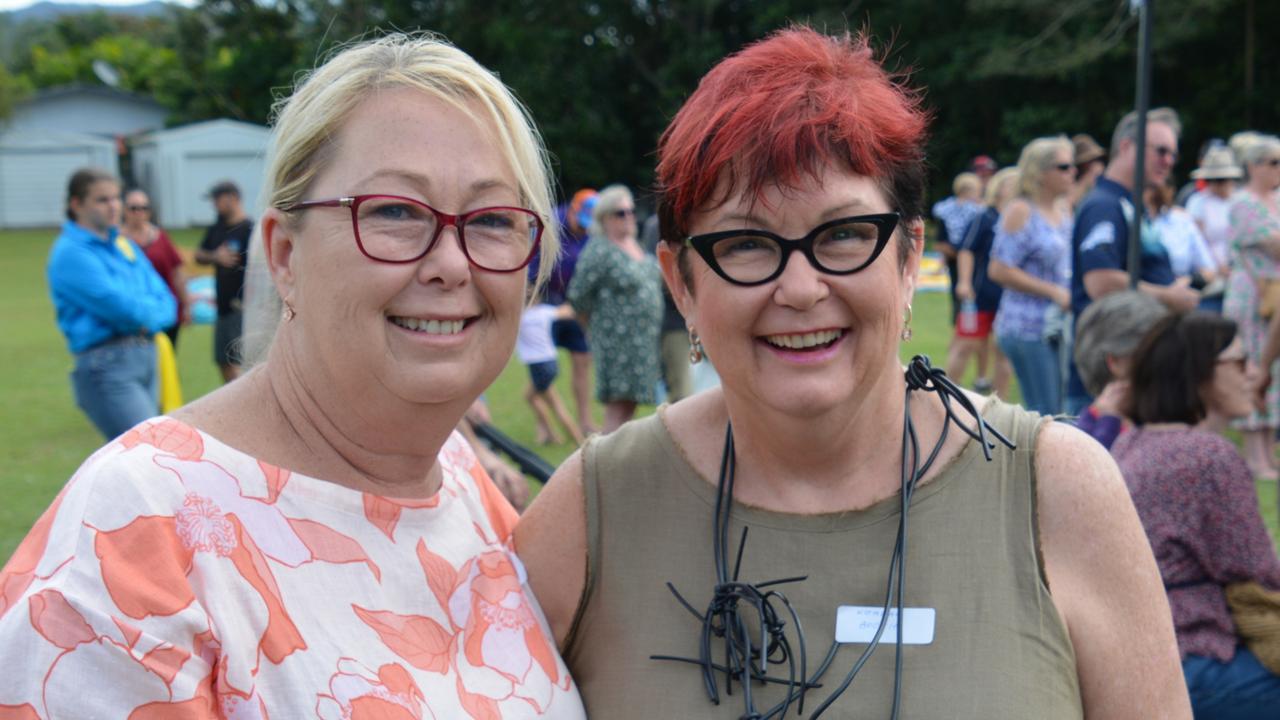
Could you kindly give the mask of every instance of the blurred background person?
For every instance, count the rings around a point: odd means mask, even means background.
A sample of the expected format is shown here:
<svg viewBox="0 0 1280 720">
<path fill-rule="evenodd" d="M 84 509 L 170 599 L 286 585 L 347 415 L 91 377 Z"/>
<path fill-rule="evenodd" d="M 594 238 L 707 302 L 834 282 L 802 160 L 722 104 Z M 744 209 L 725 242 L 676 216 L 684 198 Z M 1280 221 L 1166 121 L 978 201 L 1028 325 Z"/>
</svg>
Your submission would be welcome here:
<svg viewBox="0 0 1280 720">
<path fill-rule="evenodd" d="M 76 171 L 68 182 L 66 220 L 49 253 L 47 278 L 59 328 L 76 360 L 71 379 L 75 402 L 104 437 L 109 441 L 158 411 L 157 360 L 153 334 L 167 330 L 177 319 L 177 302 L 140 248 L 118 232 L 121 210 L 121 187 L 117 178 L 103 170 L 88 168 Z"/>
<path fill-rule="evenodd" d="M 241 338 L 243 327 L 243 309 L 244 287 L 250 240 L 254 224 L 244 211 L 238 186 L 229 181 L 222 181 L 213 186 L 208 194 L 218 215 L 214 225 L 208 228 L 195 254 L 196 263 L 214 266 L 217 309 L 217 317 L 214 330 L 213 355 L 225 383 L 235 379 L 241 372 Z"/>
<path fill-rule="evenodd" d="M 1177 279 L 1185 279 L 1193 289 L 1202 290 L 1218 276 L 1218 267 L 1197 224 L 1188 211 L 1174 203 L 1174 189 L 1170 182 L 1148 187 L 1145 197 L 1153 225 L 1169 256 L 1170 267 Z"/>
<path fill-rule="evenodd" d="M 588 331 L 593 351 L 597 397 L 604 406 L 604 433 L 612 432 L 633 416 L 637 405 L 654 403 L 660 372 L 658 351 L 662 317 L 662 279 L 656 260 L 645 253 L 638 243 L 634 200 L 631 191 L 620 185 L 612 185 L 601 190 L 593 212 L 591 238 L 579 257 L 574 275 L 568 287 L 568 299 Z"/>
<path fill-rule="evenodd" d="M 988 155 L 983 154 L 977 156 L 971 161 L 969 171 L 978 177 L 981 185 L 980 190 L 980 196 L 985 196 L 988 183 L 994 176 L 998 170 L 998 165 L 996 161 Z"/>
<path fill-rule="evenodd" d="M 1012 370 L 1008 360 L 992 341 L 991 332 L 1003 288 L 989 278 L 988 270 L 991 246 L 1002 209 L 1018 194 L 1018 168 L 1006 168 L 996 173 L 986 187 L 984 211 L 971 222 L 959 247 L 957 258 L 957 282 L 956 295 L 961 305 L 961 312 L 957 317 L 956 332 L 948 353 L 947 374 L 957 382 L 961 381 L 970 359 L 978 358 L 978 374 L 973 384 L 975 390 L 984 394 L 993 391 L 1000 397 L 1005 397 Z M 993 379 L 988 378 L 982 371 L 983 365 L 993 367 Z M 984 355 L 989 359 L 985 364 L 981 359 Z"/>
<path fill-rule="evenodd" d="M 1192 178 L 1205 183 L 1205 187 L 1192 193 L 1187 200 L 1186 209 L 1200 230 L 1216 265 L 1218 277 L 1225 280 L 1230 272 L 1230 220 L 1229 215 L 1231 199 L 1243 174 L 1229 148 L 1224 145 L 1219 145 L 1208 150 L 1198 168 L 1191 172 Z M 1222 294 L 1218 293 L 1213 305 L 1205 308 L 1221 312 Z"/>
<path fill-rule="evenodd" d="M 540 444 L 559 444 L 564 441 L 552 422 L 558 422 L 577 446 L 583 442 L 583 437 L 577 425 L 571 418 L 554 385 L 559 370 L 557 352 L 552 337 L 552 325 L 557 318 L 572 314 L 572 308 L 539 302 L 526 307 L 522 314 L 516 345 L 516 356 L 527 368 L 531 377 L 524 396 L 534 414 L 536 426 L 535 440 Z"/>
<path fill-rule="evenodd" d="M 1247 181 L 1242 191 L 1235 196 L 1230 208 L 1232 271 L 1228 279 L 1222 314 L 1237 322 L 1247 356 L 1256 366 L 1262 357 L 1268 321 L 1280 307 L 1280 209 L 1277 205 L 1276 191 L 1280 184 L 1280 140 L 1274 136 L 1253 134 L 1239 141 L 1241 160 L 1247 174 Z M 1275 451 L 1275 433 L 1280 424 L 1280 388 L 1273 385 L 1266 394 L 1264 407 L 1238 419 L 1234 426 L 1243 432 L 1246 462 L 1256 477 L 1272 480 L 1277 478 Z M 1275 367 L 1269 369 L 1269 375 L 1275 376 Z"/>
<path fill-rule="evenodd" d="M 556 259 L 543 291 L 545 302 L 558 306 L 568 304 L 567 289 L 576 269 L 578 259 L 589 238 L 589 229 L 597 195 L 595 189 L 583 188 L 575 192 L 569 203 L 558 207 L 562 240 L 561 250 Z M 580 432 L 584 437 L 597 429 L 591 413 L 592 379 L 592 361 L 590 345 L 586 333 L 576 317 L 569 315 L 555 317 L 552 326 L 552 338 L 556 347 L 565 349 L 569 354 L 571 365 L 571 388 Z M 537 278 L 540 271 L 539 261 L 536 257 L 529 269 L 529 280 Z"/>
<path fill-rule="evenodd" d="M 1069 198 L 1073 208 L 1078 206 L 1083 199 L 1093 188 L 1098 178 L 1104 172 L 1106 165 L 1106 152 L 1093 137 L 1087 134 L 1077 134 L 1072 137 L 1073 153 L 1076 170 L 1075 183 Z"/>
<path fill-rule="evenodd" d="M 1130 391 L 1125 413 L 1136 426 L 1119 436 L 1112 448 L 1154 552 L 1169 600 L 1185 677 L 1196 720 L 1271 718 L 1280 706 L 1280 679 L 1262 666 L 1252 652 L 1239 641 L 1224 591 L 1232 583 L 1254 581 L 1273 591 L 1280 591 L 1280 560 L 1259 511 L 1253 473 L 1229 440 L 1199 425 L 1210 417 L 1243 417 L 1252 411 L 1252 394 L 1246 371 L 1247 357 L 1234 321 L 1213 314 L 1196 311 L 1170 315 L 1157 322 L 1135 351 L 1130 366 Z"/>
<path fill-rule="evenodd" d="M 1111 294 L 1091 304 L 1078 319 L 1074 339 L 1073 354 L 1082 379 L 1094 401 L 1076 417 L 1076 426 L 1110 449 L 1116 438 L 1129 424 L 1124 414 L 1128 395 L 1128 379 L 1131 356 L 1137 345 L 1155 323 L 1167 314 L 1167 308 L 1147 294 L 1132 289 Z"/>
<path fill-rule="evenodd" d="M 1064 136 L 1038 138 L 1024 147 L 1019 160 L 1019 196 L 1007 205 L 995 230 L 988 275 L 1004 288 L 994 324 L 998 344 L 1013 365 L 1022 393 L 1024 406 L 1047 416 L 1062 412 L 1062 371 L 1060 353 L 1066 349 L 1045 339 L 1050 327 L 1049 314 L 1053 307 L 1064 313 L 1070 310 L 1070 240 L 1073 220 L 1067 199 L 1073 187 L 1074 171 L 1071 142 Z"/>
<path fill-rule="evenodd" d="M 184 260 L 166 232 L 151 222 L 153 213 L 149 198 L 145 191 L 134 188 L 125 193 L 123 219 L 120 229 L 121 233 L 141 247 L 153 267 L 167 285 L 177 304 L 176 321 L 165 332 L 176 349 L 180 326 L 187 321 L 188 301 L 184 268 Z"/>
<path fill-rule="evenodd" d="M 690 338 L 684 320 L 664 282 L 663 289 L 663 316 L 660 340 L 660 357 L 663 384 L 666 388 L 668 402 L 676 402 L 693 393 L 693 368 L 690 363 Z M 654 213 L 642 223 L 641 244 L 645 251 L 656 258 L 657 246 L 660 241 L 658 215 Z"/>
<path fill-rule="evenodd" d="M 935 225 L 934 249 L 944 257 L 949 275 L 949 291 L 951 302 L 951 315 L 953 326 L 959 309 L 956 293 L 957 277 L 957 249 L 969 225 L 983 210 L 982 200 L 983 182 L 976 173 L 964 172 L 957 175 L 952 182 L 953 195 L 935 203 L 932 209 Z M 984 361 L 980 361 L 980 374 L 985 375 L 986 369 Z"/>
</svg>

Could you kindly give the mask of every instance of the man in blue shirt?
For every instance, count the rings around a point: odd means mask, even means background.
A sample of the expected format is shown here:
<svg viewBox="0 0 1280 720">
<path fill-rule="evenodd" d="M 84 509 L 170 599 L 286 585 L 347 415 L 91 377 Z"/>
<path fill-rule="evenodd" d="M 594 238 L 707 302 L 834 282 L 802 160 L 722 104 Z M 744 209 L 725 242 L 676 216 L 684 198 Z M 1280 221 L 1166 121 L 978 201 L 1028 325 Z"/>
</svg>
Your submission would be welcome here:
<svg viewBox="0 0 1280 720">
<path fill-rule="evenodd" d="M 1105 171 L 1078 209 L 1073 230 L 1072 305 L 1074 316 L 1078 318 L 1092 301 L 1129 287 L 1128 253 L 1131 222 L 1142 221 L 1139 290 L 1150 295 L 1172 310 L 1185 311 L 1197 306 L 1199 296 L 1185 280 L 1176 281 L 1166 251 L 1146 216 L 1145 208 L 1137 209 L 1133 199 L 1133 174 L 1136 161 L 1137 114 L 1133 111 L 1120 120 L 1113 135 L 1110 160 Z M 1148 185 L 1163 185 L 1178 158 L 1177 147 L 1180 125 L 1177 114 L 1170 108 L 1158 108 L 1148 112 L 1146 134 L 1145 180 Z M 1092 402 L 1072 362 L 1068 381 L 1066 409 L 1068 414 L 1076 415 Z"/>
<path fill-rule="evenodd" d="M 76 359 L 71 377 L 75 401 L 108 441 L 157 413 L 155 346 L 151 337 L 176 322 L 176 301 L 139 247 L 116 231 L 121 211 L 120 183 L 114 176 L 98 169 L 79 169 L 69 182 L 67 218 L 49 254 L 47 277 L 59 327 Z"/>
</svg>

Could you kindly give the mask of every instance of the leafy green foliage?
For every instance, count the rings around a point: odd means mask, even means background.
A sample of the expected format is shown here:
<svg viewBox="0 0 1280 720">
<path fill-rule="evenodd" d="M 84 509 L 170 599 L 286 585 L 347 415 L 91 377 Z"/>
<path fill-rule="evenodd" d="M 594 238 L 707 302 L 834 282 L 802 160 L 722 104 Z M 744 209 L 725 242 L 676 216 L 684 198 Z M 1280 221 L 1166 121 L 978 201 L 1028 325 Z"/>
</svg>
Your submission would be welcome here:
<svg viewBox="0 0 1280 720">
<path fill-rule="evenodd" d="M 703 74 L 723 56 L 792 22 L 804 22 L 831 33 L 869 28 L 887 65 L 921 88 L 934 118 L 929 154 L 939 193 L 972 156 L 985 152 L 1010 165 L 1026 141 L 1044 134 L 1088 132 L 1105 144 L 1116 121 L 1134 102 L 1137 25 L 1126 0 L 856 0 L 838 5 L 807 0 L 491 0 L 202 0 L 192 8 L 172 6 L 165 15 L 138 18 L 95 12 L 14 28 L 0 14 L 0 38 L 14 39 L 0 56 L 18 82 L 38 88 L 71 81 L 93 82 L 89 65 L 100 57 L 119 69 L 127 89 L 156 96 L 171 111 L 173 123 L 225 116 L 267 123 L 273 101 L 289 90 L 295 77 L 350 41 L 392 30 L 427 30 L 443 34 L 499 74 L 528 104 L 553 153 L 563 190 L 622 181 L 643 190 L 651 185 L 657 137 Z M 1184 116 L 1184 174 L 1203 140 L 1249 127 L 1272 128 L 1280 123 L 1280 48 L 1256 31 L 1280 24 L 1280 4 L 1254 0 L 1185 0 L 1155 3 L 1153 102 L 1175 106 Z M 0 113 L 7 88 L 0 76 Z"/>
</svg>

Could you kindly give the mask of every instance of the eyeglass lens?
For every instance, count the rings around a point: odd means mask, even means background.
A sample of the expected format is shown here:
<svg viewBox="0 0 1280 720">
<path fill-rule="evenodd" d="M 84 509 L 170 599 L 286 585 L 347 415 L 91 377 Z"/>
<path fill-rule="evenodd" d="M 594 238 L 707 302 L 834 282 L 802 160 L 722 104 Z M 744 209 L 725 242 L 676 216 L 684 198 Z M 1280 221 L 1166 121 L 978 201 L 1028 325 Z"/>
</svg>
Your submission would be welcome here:
<svg viewBox="0 0 1280 720">
<path fill-rule="evenodd" d="M 757 282 L 776 273 L 783 260 L 783 250 L 776 240 L 764 235 L 745 233 L 717 240 L 712 247 L 712 254 L 720 268 L 730 277 L 739 282 Z M 821 269 L 833 272 L 848 272 L 859 268 L 868 263 L 878 244 L 880 229 L 877 224 L 869 222 L 849 222 L 827 228 L 814 238 L 813 253 Z"/>
<path fill-rule="evenodd" d="M 439 232 L 440 221 L 429 207 L 393 197 L 369 197 L 359 204 L 356 214 L 357 232 L 366 253 L 380 260 L 401 262 L 420 257 Z M 459 231 L 466 253 L 474 263 L 492 270 L 506 271 L 521 267 L 528 258 L 538 235 L 537 217 L 530 211 L 512 208 L 488 208 L 465 216 Z"/>
</svg>

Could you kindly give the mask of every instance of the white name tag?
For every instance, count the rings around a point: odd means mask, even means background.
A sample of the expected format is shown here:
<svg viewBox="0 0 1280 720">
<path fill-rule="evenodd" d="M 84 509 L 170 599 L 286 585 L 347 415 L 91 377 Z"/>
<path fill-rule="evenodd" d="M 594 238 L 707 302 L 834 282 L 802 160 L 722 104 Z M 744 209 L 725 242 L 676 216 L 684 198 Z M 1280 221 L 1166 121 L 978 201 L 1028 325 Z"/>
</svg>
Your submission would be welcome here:
<svg viewBox="0 0 1280 720">
<path fill-rule="evenodd" d="M 870 606 L 839 606 L 837 612 L 835 640 L 840 643 L 858 643 L 869 644 L 874 638 L 884 612 L 882 607 Z M 935 608 L 904 608 L 903 645 L 927 645 L 933 642 L 935 629 L 936 613 Z M 892 607 L 880 640 L 882 644 L 896 643 L 898 609 Z"/>
</svg>

